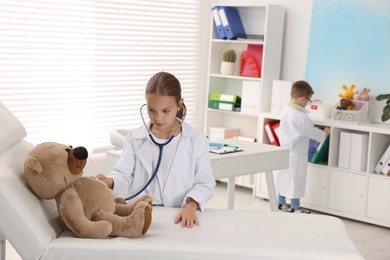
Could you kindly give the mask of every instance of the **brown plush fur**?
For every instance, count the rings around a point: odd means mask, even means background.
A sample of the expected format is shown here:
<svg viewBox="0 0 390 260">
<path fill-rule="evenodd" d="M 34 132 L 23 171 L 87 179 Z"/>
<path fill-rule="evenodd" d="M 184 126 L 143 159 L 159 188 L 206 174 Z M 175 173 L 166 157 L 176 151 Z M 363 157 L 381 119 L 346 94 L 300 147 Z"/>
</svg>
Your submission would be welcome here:
<svg viewBox="0 0 390 260">
<path fill-rule="evenodd" d="M 65 227 L 80 237 L 89 238 L 104 238 L 108 236 L 139 237 L 145 234 L 150 226 L 152 219 L 152 198 L 149 196 L 144 196 L 129 205 L 123 198 L 115 198 L 110 189 L 103 183 L 91 177 L 82 177 L 84 167 L 85 167 L 88 155 L 85 148 L 81 147 L 73 148 L 58 143 L 50 142 L 46 142 L 38 145 L 30 152 L 25 161 L 25 170 L 24 175 L 29 185 L 38 197 L 42 199 L 55 199 L 59 214 L 59 221 L 62 227 Z"/>
</svg>

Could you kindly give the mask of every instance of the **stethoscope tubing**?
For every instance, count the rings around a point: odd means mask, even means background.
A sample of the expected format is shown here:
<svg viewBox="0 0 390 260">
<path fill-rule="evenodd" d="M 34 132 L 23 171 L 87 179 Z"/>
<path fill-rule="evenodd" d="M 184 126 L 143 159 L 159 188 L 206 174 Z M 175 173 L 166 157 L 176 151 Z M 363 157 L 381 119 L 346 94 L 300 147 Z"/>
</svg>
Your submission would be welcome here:
<svg viewBox="0 0 390 260">
<path fill-rule="evenodd" d="M 159 143 L 153 138 L 152 134 L 146 124 L 142 113 L 142 108 L 148 104 L 145 104 L 140 107 L 140 114 L 144 125 L 146 129 L 149 133 L 149 137 L 153 143 L 159 147 L 159 154 L 157 164 L 155 169 L 152 175 L 149 179 L 147 183 L 137 192 L 129 197 L 125 198 L 126 201 L 130 200 L 136 197 L 146 190 L 146 189 L 151 183 L 156 176 L 160 166 L 162 159 L 164 145 L 165 146 L 167 145 L 173 140 L 174 136 L 173 134 L 165 143 Z"/>
<path fill-rule="evenodd" d="M 127 201 L 132 199 L 136 197 L 144 191 L 151 183 L 156 176 L 160 166 L 162 160 L 163 150 L 164 146 L 168 145 L 173 139 L 174 137 L 174 135 L 171 136 L 167 142 L 161 144 L 156 141 L 155 140 L 152 135 L 150 132 L 149 136 L 153 143 L 157 145 L 159 148 L 159 154 L 157 164 L 155 169 L 152 175 L 148 181 L 144 186 L 142 189 L 141 189 L 136 193 L 124 199 Z"/>
</svg>

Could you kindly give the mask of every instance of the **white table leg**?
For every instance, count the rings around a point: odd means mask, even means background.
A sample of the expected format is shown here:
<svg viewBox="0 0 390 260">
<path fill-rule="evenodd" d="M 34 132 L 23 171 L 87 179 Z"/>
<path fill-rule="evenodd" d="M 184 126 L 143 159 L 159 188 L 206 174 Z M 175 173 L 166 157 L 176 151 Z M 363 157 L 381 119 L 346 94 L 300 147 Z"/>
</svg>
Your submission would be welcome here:
<svg viewBox="0 0 390 260">
<path fill-rule="evenodd" d="M 272 171 L 269 171 L 264 174 L 266 174 L 266 178 L 268 191 L 270 207 L 271 207 L 271 211 L 277 211 L 277 201 L 275 187 L 273 175 Z"/>
<path fill-rule="evenodd" d="M 230 177 L 228 178 L 227 189 L 228 196 L 227 207 L 229 209 L 234 209 L 235 190 L 235 177 Z"/>
</svg>

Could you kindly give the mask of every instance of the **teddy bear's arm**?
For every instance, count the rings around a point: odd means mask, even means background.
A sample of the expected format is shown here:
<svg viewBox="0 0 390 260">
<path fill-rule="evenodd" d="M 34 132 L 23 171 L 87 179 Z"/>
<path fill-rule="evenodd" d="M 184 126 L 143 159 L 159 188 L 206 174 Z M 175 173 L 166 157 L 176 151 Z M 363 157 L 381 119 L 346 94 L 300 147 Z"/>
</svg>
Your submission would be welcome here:
<svg viewBox="0 0 390 260">
<path fill-rule="evenodd" d="M 75 189 L 69 188 L 62 193 L 60 198 L 58 207 L 59 213 L 68 228 L 77 235 L 81 237 L 90 238 L 104 238 L 108 236 L 112 231 L 112 225 L 107 221 L 97 221 L 95 222 L 90 220 L 84 215 L 83 206 L 81 201 Z"/>
</svg>

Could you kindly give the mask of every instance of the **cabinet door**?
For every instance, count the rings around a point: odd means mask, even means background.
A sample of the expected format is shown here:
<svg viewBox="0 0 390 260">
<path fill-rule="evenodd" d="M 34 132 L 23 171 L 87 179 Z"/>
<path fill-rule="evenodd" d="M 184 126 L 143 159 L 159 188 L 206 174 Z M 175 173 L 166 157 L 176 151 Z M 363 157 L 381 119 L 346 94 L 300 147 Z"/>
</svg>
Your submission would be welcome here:
<svg viewBox="0 0 390 260">
<path fill-rule="evenodd" d="M 347 213 L 351 213 L 356 215 L 363 216 L 364 214 L 365 195 L 366 179 L 365 175 L 358 174 L 342 171 L 332 169 L 330 172 L 329 197 L 329 208 L 341 211 Z"/>
<path fill-rule="evenodd" d="M 382 177 L 370 176 L 369 179 L 368 194 L 367 213 L 367 217 L 386 221 L 390 221 L 390 207 L 386 206 L 389 205 L 386 203 L 390 197 L 390 181 Z"/>
<path fill-rule="evenodd" d="M 306 204 L 310 204 L 323 207 L 327 207 L 328 198 L 329 176 L 329 168 L 313 165 L 309 165 L 308 167 L 306 187 L 306 194 L 302 201 Z"/>
</svg>

